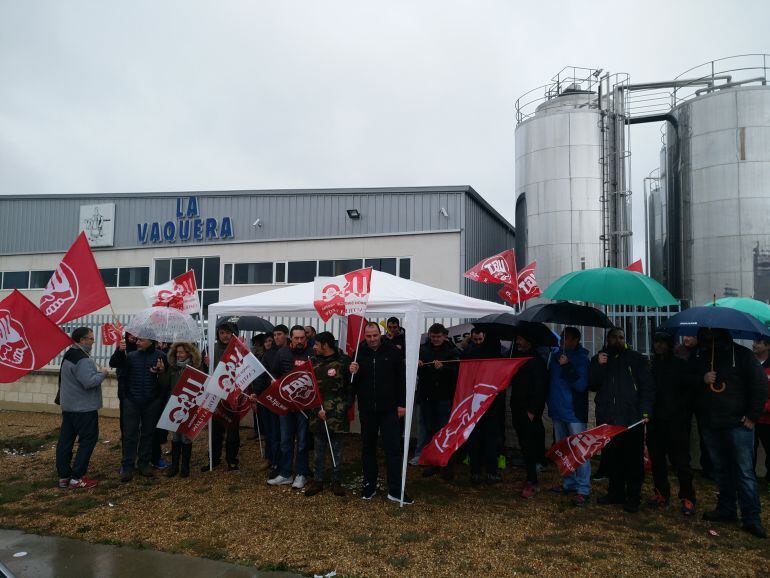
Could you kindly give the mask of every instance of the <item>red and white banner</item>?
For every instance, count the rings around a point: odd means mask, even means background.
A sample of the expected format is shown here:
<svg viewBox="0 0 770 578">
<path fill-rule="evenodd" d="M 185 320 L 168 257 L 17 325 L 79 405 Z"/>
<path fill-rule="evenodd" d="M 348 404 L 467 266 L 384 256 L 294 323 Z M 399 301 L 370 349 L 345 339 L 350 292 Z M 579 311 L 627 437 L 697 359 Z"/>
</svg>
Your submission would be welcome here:
<svg viewBox="0 0 770 578">
<path fill-rule="evenodd" d="M 630 271 L 638 272 L 639 273 L 644 274 L 643 264 L 641 259 L 638 259 L 638 260 L 632 263 L 623 269 Z"/>
<path fill-rule="evenodd" d="M 498 295 L 505 301 L 512 304 L 521 303 L 530 299 L 541 295 L 541 291 L 538 285 L 535 277 L 536 261 L 534 261 L 518 272 L 517 285 L 506 285 L 499 291 Z"/>
<path fill-rule="evenodd" d="M 190 315 L 200 312 L 200 302 L 198 296 L 195 278 L 193 270 L 190 270 L 161 285 L 150 287 L 142 291 L 149 306 L 162 306 L 174 308 L 182 311 Z"/>
<path fill-rule="evenodd" d="M 358 315 L 350 315 L 347 319 L 347 326 L 345 348 L 345 352 L 351 359 L 354 357 L 357 346 L 363 339 L 364 331 L 367 320 L 365 317 Z"/>
<path fill-rule="evenodd" d="M 219 399 L 205 391 L 205 383 L 209 376 L 203 372 L 188 366 L 182 373 L 162 414 L 157 424 L 158 428 L 182 434 L 194 439 L 209 421 L 217 406 Z"/>
<path fill-rule="evenodd" d="M 453 404 L 453 408 L 447 423 L 422 450 L 419 461 L 420 465 L 446 466 L 454 452 L 466 442 L 478 422 L 499 393 L 505 390 L 518 369 L 532 358 L 507 358 L 461 361 Z"/>
<path fill-rule="evenodd" d="M 259 396 L 257 401 L 278 415 L 285 415 L 294 411 L 301 411 L 321 406 L 323 402 L 317 384 L 311 361 L 306 361 L 281 378 L 276 380 Z"/>
<path fill-rule="evenodd" d="M 51 319 L 43 314 L 36 306 L 16 289 L 11 294 L 0 302 L 0 383 L 11 383 L 32 371 L 45 365 L 73 342 Z"/>
<path fill-rule="evenodd" d="M 110 304 L 108 295 L 85 233 L 81 232 L 56 269 L 47 284 L 39 301 L 39 309 L 57 325 L 88 314 Z"/>
<path fill-rule="evenodd" d="M 124 332 L 124 328 L 119 321 L 115 320 L 114 323 L 106 323 L 102 325 L 101 329 L 102 343 L 105 345 L 115 345 L 119 344 L 123 337 Z"/>
<path fill-rule="evenodd" d="M 250 384 L 266 370 L 245 344 L 238 337 L 233 337 L 224 351 L 214 371 L 206 384 L 206 391 L 217 398 L 226 400 L 233 405 L 237 404 L 237 399 Z"/>
<path fill-rule="evenodd" d="M 365 268 L 348 273 L 344 275 L 333 277 L 316 277 L 314 283 L 314 307 L 323 321 L 327 321 L 334 315 L 342 316 L 359 315 L 365 314 L 371 287 L 372 268 Z"/>
<path fill-rule="evenodd" d="M 512 285 L 517 277 L 515 256 L 513 250 L 510 249 L 487 258 L 481 261 L 465 272 L 464 277 L 483 283 L 499 283 Z"/>
<path fill-rule="evenodd" d="M 613 425 L 603 424 L 578 434 L 568 436 L 557 442 L 547 451 L 546 456 L 556 463 L 562 475 L 566 476 L 575 472 L 577 468 L 588 461 L 611 441 L 616 435 L 627 431 L 628 427 Z"/>
</svg>

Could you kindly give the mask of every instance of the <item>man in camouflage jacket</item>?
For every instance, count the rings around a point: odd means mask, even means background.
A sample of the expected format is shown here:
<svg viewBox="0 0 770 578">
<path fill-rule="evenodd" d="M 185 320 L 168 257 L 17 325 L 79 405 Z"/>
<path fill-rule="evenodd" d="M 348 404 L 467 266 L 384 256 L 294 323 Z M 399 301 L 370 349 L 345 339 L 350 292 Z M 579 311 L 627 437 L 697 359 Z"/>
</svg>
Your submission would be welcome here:
<svg viewBox="0 0 770 578">
<path fill-rule="evenodd" d="M 326 435 L 325 422 L 328 429 L 334 460 L 331 489 L 335 495 L 342 496 L 346 494 L 340 483 L 342 448 L 342 434 L 349 431 L 348 411 L 352 403 L 352 388 L 350 380 L 351 376 L 349 371 L 350 359 L 336 348 L 334 336 L 329 332 L 323 332 L 316 334 L 312 362 L 324 406 L 311 415 L 310 429 L 314 437 L 315 468 L 313 481 L 305 491 L 305 496 L 312 496 L 322 491 L 326 460 L 329 453 L 329 440 Z"/>
</svg>

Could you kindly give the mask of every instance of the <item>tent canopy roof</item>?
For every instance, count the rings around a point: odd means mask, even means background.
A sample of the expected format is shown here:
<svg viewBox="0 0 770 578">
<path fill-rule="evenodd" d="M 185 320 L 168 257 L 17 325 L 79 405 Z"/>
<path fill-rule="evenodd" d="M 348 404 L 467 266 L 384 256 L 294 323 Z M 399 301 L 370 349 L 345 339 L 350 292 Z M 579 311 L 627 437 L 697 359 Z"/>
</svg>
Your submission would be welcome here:
<svg viewBox="0 0 770 578">
<path fill-rule="evenodd" d="M 372 271 L 371 290 L 366 313 L 375 314 L 396 314 L 411 311 L 419 312 L 429 316 L 462 317 L 476 318 L 490 313 L 513 312 L 508 306 L 447 291 L 378 271 Z M 273 313 L 305 315 L 314 315 L 314 282 L 300 284 L 276 289 L 216 303 L 209 306 L 210 314 L 236 314 L 240 315 Z"/>
</svg>

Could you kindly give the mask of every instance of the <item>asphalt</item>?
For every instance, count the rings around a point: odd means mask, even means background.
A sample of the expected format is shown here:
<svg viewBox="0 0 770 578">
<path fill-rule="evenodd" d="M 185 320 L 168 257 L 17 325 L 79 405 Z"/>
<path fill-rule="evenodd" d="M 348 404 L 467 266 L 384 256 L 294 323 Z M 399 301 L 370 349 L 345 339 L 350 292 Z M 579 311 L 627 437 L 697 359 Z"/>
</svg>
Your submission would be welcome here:
<svg viewBox="0 0 770 578">
<path fill-rule="evenodd" d="M 0 530 L 0 578 L 9 572 L 17 578 L 153 578 L 158 577 L 179 578 L 295 578 L 297 574 L 282 572 L 264 572 L 223 562 L 181 555 L 109 545 L 92 544 L 68 538 L 32 535 L 13 530 Z M 27 555 L 20 556 L 23 551 Z"/>
</svg>

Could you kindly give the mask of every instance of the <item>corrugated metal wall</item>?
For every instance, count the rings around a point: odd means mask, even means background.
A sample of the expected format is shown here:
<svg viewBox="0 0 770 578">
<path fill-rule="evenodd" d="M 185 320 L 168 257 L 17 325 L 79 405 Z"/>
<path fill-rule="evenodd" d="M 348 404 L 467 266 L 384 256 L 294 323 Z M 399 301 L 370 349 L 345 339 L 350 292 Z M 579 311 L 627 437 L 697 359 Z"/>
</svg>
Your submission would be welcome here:
<svg viewBox="0 0 770 578">
<path fill-rule="evenodd" d="M 469 194 L 465 196 L 464 219 L 465 223 L 464 242 L 465 263 L 461 275 L 468 269 L 483 259 L 507 249 L 513 248 L 515 236 L 513 231 L 496 217 L 473 196 Z M 465 295 L 497 302 L 502 302 L 497 294 L 501 286 L 497 285 L 480 283 L 473 280 L 462 278 L 462 291 Z"/>
<path fill-rule="evenodd" d="M 10 254 L 65 251 L 77 235 L 80 205 L 115 203 L 115 248 L 139 247 L 137 224 L 176 221 L 177 198 L 194 196 L 198 199 L 201 218 L 213 217 L 221 222 L 222 217 L 231 217 L 235 237 L 231 240 L 177 241 L 176 245 L 208 244 L 226 242 L 361 236 L 426 231 L 458 230 L 462 228 L 461 204 L 467 187 L 432 187 L 412 189 L 354 189 L 323 191 L 248 191 L 205 193 L 170 193 L 123 195 L 9 198 L 0 196 L 0 254 Z M 346 209 L 357 209 L 362 217 L 357 220 L 349 219 Z M 259 218 L 261 227 L 252 226 Z M 441 213 L 443 207 L 448 217 Z"/>
</svg>

